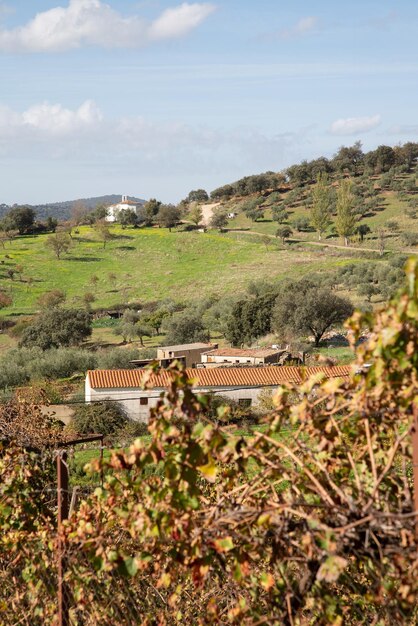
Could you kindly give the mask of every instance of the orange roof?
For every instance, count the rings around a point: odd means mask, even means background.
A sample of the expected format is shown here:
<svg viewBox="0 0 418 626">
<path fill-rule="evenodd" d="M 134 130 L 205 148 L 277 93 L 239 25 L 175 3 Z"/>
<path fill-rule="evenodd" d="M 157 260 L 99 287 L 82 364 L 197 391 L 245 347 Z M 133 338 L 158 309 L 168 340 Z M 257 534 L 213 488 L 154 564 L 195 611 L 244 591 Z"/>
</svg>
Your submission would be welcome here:
<svg viewBox="0 0 418 626">
<path fill-rule="evenodd" d="M 276 386 L 287 383 L 294 383 L 299 384 L 314 374 L 323 373 L 326 378 L 347 378 L 350 373 L 350 366 L 318 367 L 308 367 L 304 368 L 293 366 L 283 366 L 281 367 L 227 368 L 195 369 L 187 369 L 186 373 L 189 379 L 193 379 L 193 386 L 201 388 L 216 387 L 247 387 Z M 154 388 L 168 388 L 173 375 L 172 370 L 161 370 L 156 373 L 151 373 L 147 370 L 139 369 L 120 369 L 116 370 L 93 370 L 86 372 L 92 389 L 106 389 L 141 388 L 145 379 L 149 376 L 147 386 Z"/>
</svg>

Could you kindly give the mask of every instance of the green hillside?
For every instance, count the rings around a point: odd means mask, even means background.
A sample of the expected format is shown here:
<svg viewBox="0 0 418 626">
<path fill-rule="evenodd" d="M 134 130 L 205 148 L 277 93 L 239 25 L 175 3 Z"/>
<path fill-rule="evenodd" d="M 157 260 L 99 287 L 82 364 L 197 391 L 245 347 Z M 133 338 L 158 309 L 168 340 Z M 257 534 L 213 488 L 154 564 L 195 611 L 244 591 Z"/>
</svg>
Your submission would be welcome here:
<svg viewBox="0 0 418 626">
<path fill-rule="evenodd" d="M 379 235 L 383 231 L 385 252 L 401 252 L 407 254 L 416 253 L 418 249 L 418 211 L 411 208 L 418 199 L 417 190 L 401 193 L 379 188 L 378 181 L 374 181 L 375 193 L 373 210 L 367 210 L 364 215 L 358 217 L 358 225 L 365 224 L 370 228 L 370 233 L 364 236 L 363 242 L 358 235 L 353 235 L 350 239 L 349 247 L 365 251 L 374 250 L 379 251 Z M 269 198 L 272 194 L 262 197 L 262 201 L 257 210 L 260 216 L 255 220 L 246 216 L 245 205 L 256 195 L 230 199 L 220 204 L 227 212 L 236 212 L 237 216 L 229 221 L 228 225 L 229 229 L 255 232 L 274 236 L 279 225 L 273 218 L 272 207 Z M 280 200 L 285 203 L 284 208 L 288 215 L 281 224 L 290 226 L 292 230 L 290 241 L 319 243 L 317 233 L 310 227 L 299 230 L 296 223 L 302 219 L 309 223 L 310 213 L 309 196 L 311 192 L 311 186 L 299 189 L 299 196 L 287 206 L 286 199 L 292 191 L 281 194 Z M 320 245 L 327 246 L 345 246 L 333 229 L 331 224 L 322 240 Z M 402 176 L 403 182 L 412 181 L 415 186 L 416 173 Z"/>
<path fill-rule="evenodd" d="M 227 295 L 242 293 L 251 281 L 298 277 L 318 271 L 335 270 L 342 265 L 367 259 L 385 261 L 396 255 L 416 254 L 418 241 L 418 200 L 415 168 L 408 173 L 402 172 L 390 175 L 353 177 L 353 189 L 356 195 L 357 226 L 368 225 L 369 231 L 362 238 L 354 232 L 347 247 L 336 232 L 333 218 L 321 240 L 309 224 L 314 183 L 284 184 L 282 178 L 272 179 L 279 189 L 218 198 L 218 206 L 209 210 L 233 212 L 237 215 L 229 220 L 223 232 L 213 229 L 203 232 L 188 229 L 188 204 L 182 207 L 182 224 L 171 230 L 155 227 L 125 228 L 115 225 L 111 227 L 111 238 L 104 247 L 93 227 L 81 226 L 73 233 L 71 249 L 58 260 L 47 246 L 48 234 L 18 236 L 2 242 L 0 253 L 0 290 L 11 296 L 14 303 L 0 312 L 3 317 L 33 314 L 40 308 L 37 302 L 40 295 L 53 289 L 60 289 L 66 293 L 68 306 L 82 307 L 84 294 L 90 293 L 94 295 L 93 309 L 137 302 L 161 301 L 166 298 L 179 302 L 192 302 L 210 294 Z M 286 242 L 275 236 L 278 227 L 288 226 L 291 231 Z M 330 191 L 338 189 L 339 181 L 336 176 L 329 178 Z M 285 217 L 277 221 L 276 210 L 284 212 Z"/>
<path fill-rule="evenodd" d="M 81 307 L 83 295 L 89 291 L 96 297 L 92 308 L 107 307 L 122 303 L 155 301 L 170 298 L 177 301 L 192 301 L 208 294 L 226 295 L 242 292 L 251 280 L 298 277 L 317 270 L 327 269 L 353 261 L 352 251 L 311 249 L 296 245 L 283 245 L 275 240 L 265 243 L 261 238 L 241 233 L 209 231 L 204 233 L 155 228 L 125 229 L 116 226 L 111 229 L 114 238 L 105 246 L 96 239 L 92 227 L 80 227 L 69 253 L 58 260 L 45 245 L 48 235 L 17 237 L 0 250 L 0 288 L 13 297 L 13 305 L 0 311 L 2 316 L 32 314 L 38 310 L 37 300 L 40 295 L 52 289 L 60 289 L 67 293 L 67 304 Z M 7 273 L 11 270 L 16 271 L 12 280 Z"/>
<path fill-rule="evenodd" d="M 226 297 L 245 293 L 249 283 L 260 281 L 270 283 L 276 279 L 294 279 L 320 272 L 329 287 L 336 288 L 357 305 L 373 306 L 385 301 L 397 287 L 404 257 L 418 252 L 418 198 L 417 175 L 418 144 L 409 143 L 393 148 L 382 146 L 364 155 L 358 143 L 348 148 L 342 147 L 332 160 L 321 158 L 295 165 L 280 173 L 268 172 L 247 177 L 214 190 L 209 196 L 205 190 L 194 191 L 176 207 L 150 201 L 136 218 L 136 227 L 111 226 L 105 247 L 100 239 L 100 223 L 94 226 L 72 224 L 71 247 L 57 259 L 48 244 L 51 234 L 9 235 L 4 221 L 0 252 L 0 291 L 3 295 L 3 305 L 11 297 L 12 303 L 0 311 L 1 318 L 35 314 L 40 309 L 39 296 L 57 288 L 65 293 L 67 307 L 102 309 L 170 300 L 191 306 L 210 294 Z M 312 220 L 317 193 L 322 183 L 327 200 L 327 216 L 320 241 Z M 338 225 L 339 192 L 348 185 L 352 223 L 346 236 Z M 156 227 L 169 224 L 160 217 L 160 211 L 176 213 L 177 228 Z M 221 230 L 210 227 L 213 214 L 219 212 L 235 215 L 221 218 Z M 197 228 L 198 221 L 210 226 L 205 233 Z M 351 264 L 346 272 L 338 269 Z"/>
</svg>

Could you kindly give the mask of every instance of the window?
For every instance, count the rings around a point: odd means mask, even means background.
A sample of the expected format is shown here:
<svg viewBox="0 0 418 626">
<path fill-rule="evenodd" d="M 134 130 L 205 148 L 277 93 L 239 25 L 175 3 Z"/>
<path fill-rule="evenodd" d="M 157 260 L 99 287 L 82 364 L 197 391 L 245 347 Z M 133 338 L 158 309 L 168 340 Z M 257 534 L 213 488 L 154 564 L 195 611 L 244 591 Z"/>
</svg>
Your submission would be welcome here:
<svg viewBox="0 0 418 626">
<path fill-rule="evenodd" d="M 250 407 L 252 403 L 252 400 L 249 398 L 242 398 L 238 400 L 238 402 L 239 406 L 244 407 Z"/>
<path fill-rule="evenodd" d="M 140 400 L 140 404 L 141 406 L 148 405 L 148 398 L 146 397 L 141 397 Z"/>
</svg>

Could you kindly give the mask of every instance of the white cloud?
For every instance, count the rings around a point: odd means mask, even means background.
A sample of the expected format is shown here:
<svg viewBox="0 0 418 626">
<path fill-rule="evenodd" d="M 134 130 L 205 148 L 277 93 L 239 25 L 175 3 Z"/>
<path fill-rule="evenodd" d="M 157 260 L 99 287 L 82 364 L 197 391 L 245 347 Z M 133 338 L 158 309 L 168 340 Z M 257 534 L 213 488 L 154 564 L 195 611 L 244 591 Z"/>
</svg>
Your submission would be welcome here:
<svg viewBox="0 0 418 626">
<path fill-rule="evenodd" d="M 215 9 L 214 5 L 210 4 L 192 4 L 184 3 L 179 6 L 174 8 L 165 10 L 151 25 L 149 31 L 149 35 L 151 39 L 164 39 L 177 37 L 185 35 L 195 28 L 211 14 Z"/>
<path fill-rule="evenodd" d="M 294 38 L 295 37 L 302 36 L 312 31 L 317 26 L 318 22 L 318 18 L 315 16 L 307 16 L 300 19 L 295 25 L 288 29 L 284 29 L 280 31 L 279 36 L 284 39 Z"/>
<path fill-rule="evenodd" d="M 177 121 L 160 123 L 138 116 L 127 116 L 113 119 L 105 117 L 93 101 L 87 101 L 77 108 L 70 109 L 59 104 L 43 103 L 33 105 L 21 113 L 0 105 L 0 156 L 11 158 L 28 158 L 47 162 L 60 160 L 89 163 L 95 168 L 112 167 L 121 168 L 133 166 L 151 174 L 163 170 L 172 176 L 175 170 L 179 176 L 191 171 L 208 171 L 219 170 L 220 175 L 239 166 L 250 171 L 279 167 L 285 154 L 291 153 L 303 138 L 296 133 L 287 133 L 270 136 L 250 127 L 240 127 L 227 131 L 206 126 L 194 126 Z"/>
<path fill-rule="evenodd" d="M 92 45 L 106 47 L 141 47 L 154 40 L 171 39 L 185 36 L 206 19 L 215 9 L 214 5 L 207 3 L 184 3 L 171 9 L 166 10 L 151 23 L 137 16 L 125 17 L 100 0 L 69 0 L 68 6 L 55 8 L 39 13 L 25 25 L 10 30 L 0 29 L 0 50 L 8 52 L 38 52 L 61 51 L 78 48 L 84 45 Z"/>
<path fill-rule="evenodd" d="M 69 134 L 78 130 L 82 130 L 94 128 L 101 122 L 103 118 L 100 111 L 93 101 L 86 101 L 77 109 L 73 111 L 62 107 L 61 105 L 50 105 L 47 103 L 36 105 L 30 108 L 22 114 L 22 120 L 23 124 L 32 128 L 54 134 Z"/>
<path fill-rule="evenodd" d="M 335 135 L 355 135 L 367 132 L 379 126 L 381 122 L 381 116 L 377 114 L 369 117 L 357 117 L 341 119 L 334 121 L 331 125 L 330 132 Z"/>
<path fill-rule="evenodd" d="M 68 109 L 59 104 L 50 104 L 46 102 L 32 106 L 22 113 L 16 112 L 6 107 L 0 107 L 0 141 L 7 136 L 22 137 L 32 133 L 44 138 L 51 137 L 64 137 L 80 131 L 84 133 L 88 130 L 96 129 L 102 121 L 103 117 L 99 109 L 93 101 L 87 100 L 78 108 L 74 110 Z"/>
</svg>

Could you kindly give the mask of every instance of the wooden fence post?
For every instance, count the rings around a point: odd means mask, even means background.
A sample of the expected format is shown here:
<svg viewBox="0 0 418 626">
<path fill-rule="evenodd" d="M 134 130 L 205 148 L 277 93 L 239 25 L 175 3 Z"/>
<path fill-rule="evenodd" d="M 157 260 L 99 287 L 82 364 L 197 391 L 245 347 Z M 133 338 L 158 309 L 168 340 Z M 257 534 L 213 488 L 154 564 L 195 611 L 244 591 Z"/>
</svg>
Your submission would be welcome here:
<svg viewBox="0 0 418 626">
<path fill-rule="evenodd" d="M 415 519 L 415 529 L 416 539 L 418 543 L 418 404 L 414 404 L 413 411 L 414 420 L 412 434 L 412 445 L 413 467 L 413 480 L 414 502 L 414 508 L 417 515 Z"/>
<path fill-rule="evenodd" d="M 65 547 L 62 545 L 61 532 L 61 526 L 63 521 L 69 518 L 69 475 L 67 461 L 67 453 L 63 451 L 58 451 L 56 460 L 57 466 L 57 485 L 58 507 L 58 544 L 57 548 L 58 570 L 58 622 L 59 626 L 70 626 L 69 615 L 69 597 L 68 590 L 64 579 L 66 567 Z"/>
</svg>

